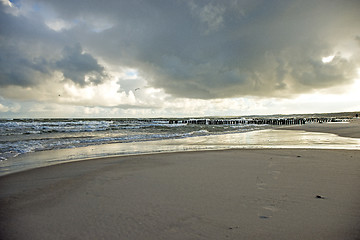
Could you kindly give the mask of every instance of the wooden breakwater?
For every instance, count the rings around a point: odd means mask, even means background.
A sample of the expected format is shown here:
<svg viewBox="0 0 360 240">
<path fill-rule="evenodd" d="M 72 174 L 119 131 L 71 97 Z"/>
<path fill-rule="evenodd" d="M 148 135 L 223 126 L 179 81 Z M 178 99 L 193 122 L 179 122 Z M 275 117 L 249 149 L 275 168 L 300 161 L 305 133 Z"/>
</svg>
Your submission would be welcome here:
<svg viewBox="0 0 360 240">
<path fill-rule="evenodd" d="M 169 124 L 191 124 L 214 125 L 238 125 L 242 124 L 269 125 L 300 125 L 308 123 L 312 123 L 316 122 L 318 123 L 333 122 L 337 122 L 342 121 L 341 119 L 331 118 L 260 118 L 248 119 L 244 118 L 238 119 L 223 119 L 216 118 L 212 119 L 185 119 L 169 120 Z"/>
</svg>

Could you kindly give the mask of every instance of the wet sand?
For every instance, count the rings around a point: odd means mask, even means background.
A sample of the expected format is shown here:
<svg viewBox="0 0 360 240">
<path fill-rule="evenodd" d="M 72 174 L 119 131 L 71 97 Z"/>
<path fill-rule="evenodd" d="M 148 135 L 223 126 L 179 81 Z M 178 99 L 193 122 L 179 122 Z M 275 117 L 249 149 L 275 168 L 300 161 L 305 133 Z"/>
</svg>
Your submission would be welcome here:
<svg viewBox="0 0 360 240">
<path fill-rule="evenodd" d="M 360 118 L 356 118 L 358 119 L 352 119 L 348 122 L 344 122 L 316 123 L 310 123 L 303 125 L 297 125 L 286 127 L 279 128 L 277 129 L 290 130 L 302 130 L 312 132 L 332 133 L 342 137 L 360 138 Z"/>
<path fill-rule="evenodd" d="M 360 152 L 353 150 L 268 149 L 245 149 L 196 152 L 170 153 L 106 158 L 76 162 L 35 169 L 6 176 L 0 178 L 0 239 L 328 239 L 360 239 Z M 359 128 L 357 124 L 349 123 L 355 134 Z"/>
</svg>

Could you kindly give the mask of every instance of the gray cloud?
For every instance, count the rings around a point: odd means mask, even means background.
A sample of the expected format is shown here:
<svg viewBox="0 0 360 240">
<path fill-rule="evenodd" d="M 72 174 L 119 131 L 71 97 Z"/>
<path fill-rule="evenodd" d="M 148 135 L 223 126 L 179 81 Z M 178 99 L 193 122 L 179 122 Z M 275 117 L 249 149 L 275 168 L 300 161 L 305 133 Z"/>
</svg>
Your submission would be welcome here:
<svg viewBox="0 0 360 240">
<path fill-rule="evenodd" d="M 277 96 L 284 97 L 339 85 L 350 83 L 355 76 L 359 62 L 358 58 L 347 57 L 348 53 L 343 51 L 347 43 L 356 41 L 355 37 L 360 35 L 358 24 L 360 17 L 358 11 L 360 4 L 358 0 L 312 1 L 297 0 L 285 1 L 246 0 L 216 1 L 168 1 L 164 0 L 146 1 L 109 1 L 105 3 L 98 1 L 81 1 L 33 0 L 53 13 L 56 18 L 72 23 L 72 27 L 56 32 L 39 24 L 41 31 L 31 45 L 50 39 L 55 52 L 51 60 L 44 52 L 37 52 L 36 58 L 28 58 L 21 64 L 22 54 L 15 55 L 10 58 L 17 66 L 22 65 L 20 71 L 23 75 L 48 74 L 53 69 L 60 70 L 65 77 L 80 85 L 85 85 L 85 75 L 91 75 L 90 82 L 99 83 L 106 77 L 105 70 L 96 59 L 100 58 L 110 66 L 126 66 L 138 69 L 139 73 L 149 84 L 177 97 L 200 98 L 204 99 L 249 96 Z M 11 33 L 9 29 L 0 31 L 8 37 L 6 42 L 18 41 L 34 34 L 22 31 Z M 12 81 L 22 84 L 21 79 L 27 79 L 23 76 L 12 75 L 4 71 L 10 67 L 2 60 L 1 72 L 7 80 L 0 80 L 4 84 Z M 324 64 L 321 57 L 337 54 L 332 62 Z M 20 17 L 12 17 L 11 22 L 21 21 Z M 90 53 L 83 53 L 81 48 L 90 49 Z M 24 82 L 33 84 L 37 81 L 27 80 Z M 73 45 L 77 41 L 82 45 Z M 359 48 L 351 50 L 359 52 Z"/>
<path fill-rule="evenodd" d="M 16 85 L 25 86 L 30 86 L 38 84 L 43 77 L 49 77 L 50 72 L 46 55 L 43 49 L 47 49 L 44 44 L 41 48 L 41 42 L 44 41 L 52 42 L 52 40 L 56 39 L 51 33 L 44 30 L 44 24 L 35 19 L 31 22 L 26 18 L 22 16 L 14 16 L 8 13 L 3 13 L 5 10 L 3 4 L 0 4 L 0 30 L 0 86 Z"/>
<path fill-rule="evenodd" d="M 63 32 L 57 32 L 49 28 L 42 19 L 33 13 L 25 16 L 20 14 L 16 15 L 7 12 L 4 5 L 0 3 L 0 9 L 2 12 L 0 15 L 0 49 L 1 53 L 0 58 L 0 86 L 7 86 L 12 85 L 25 87 L 39 85 L 51 78 L 57 71 L 61 71 L 64 77 L 82 86 L 93 83 L 97 84 L 103 81 L 107 76 L 104 69 L 90 53 L 84 53 L 80 43 L 76 43 L 75 39 Z M 87 81 L 84 80 L 87 75 Z"/>
<path fill-rule="evenodd" d="M 4 86 L 15 85 L 27 87 L 28 86 L 32 86 L 38 84 L 40 79 L 50 75 L 48 67 L 48 63 L 45 59 L 41 57 L 37 57 L 31 58 L 25 56 L 15 48 L 13 47 L 4 48 L 3 45 L 0 49 L 2 53 L 0 56 L 0 86 Z"/>
<path fill-rule="evenodd" d="M 70 47 L 66 46 L 63 50 L 62 58 L 55 63 L 56 68 L 60 70 L 63 74 L 65 78 L 69 79 L 78 84 L 83 86 L 88 84 L 93 83 L 97 84 L 101 83 L 106 76 L 105 70 L 97 61 L 93 56 L 87 53 L 83 53 L 82 49 L 80 44 L 76 44 Z M 85 78 L 88 77 L 88 79 Z"/>
</svg>

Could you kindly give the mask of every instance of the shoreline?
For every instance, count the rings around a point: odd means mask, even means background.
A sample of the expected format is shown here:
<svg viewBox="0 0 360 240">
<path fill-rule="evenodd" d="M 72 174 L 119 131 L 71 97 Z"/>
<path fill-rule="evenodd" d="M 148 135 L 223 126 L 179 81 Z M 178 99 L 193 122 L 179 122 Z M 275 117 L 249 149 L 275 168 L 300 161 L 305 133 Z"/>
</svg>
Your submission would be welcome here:
<svg viewBox="0 0 360 240">
<path fill-rule="evenodd" d="M 340 137 L 339 134 L 325 132 L 329 128 L 319 129 L 322 131 L 306 131 L 307 125 L 294 127 L 283 127 L 238 133 L 202 136 L 165 140 L 140 142 L 120 143 L 93 145 L 85 147 L 65 149 L 60 149 L 27 153 L 19 156 L 8 161 L 2 162 L 0 176 L 5 176 L 19 172 L 54 165 L 79 161 L 86 161 L 100 158 L 130 156 L 165 153 L 172 153 L 202 151 L 241 149 L 335 149 L 360 150 L 360 138 Z"/>
<path fill-rule="evenodd" d="M 293 126 L 279 126 L 263 130 L 252 131 L 240 133 L 224 134 L 165 140 L 155 141 L 104 144 L 87 146 L 87 147 L 59 149 L 26 153 L 11 159 L 1 162 L 1 166 L 0 177 L 19 172 L 41 167 L 54 165 L 69 162 L 108 157 L 116 157 L 146 154 L 154 154 L 166 152 L 182 152 L 212 150 L 233 149 L 246 149 L 291 148 L 302 149 L 306 148 L 313 149 L 345 149 L 360 150 L 360 119 L 354 119 L 348 123 L 325 123 L 321 124 L 317 123 Z"/>
</svg>

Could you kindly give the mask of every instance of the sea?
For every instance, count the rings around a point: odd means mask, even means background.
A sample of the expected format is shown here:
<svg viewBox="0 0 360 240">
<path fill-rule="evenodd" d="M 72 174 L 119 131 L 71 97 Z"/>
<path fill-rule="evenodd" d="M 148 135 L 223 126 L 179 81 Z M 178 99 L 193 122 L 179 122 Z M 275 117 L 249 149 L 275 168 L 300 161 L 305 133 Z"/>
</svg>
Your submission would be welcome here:
<svg viewBox="0 0 360 240">
<path fill-rule="evenodd" d="M 29 169 L 67 162 L 111 156 L 158 153 L 165 152 L 192 151 L 243 148 L 330 148 L 353 149 L 359 150 L 360 143 L 358 139 L 342 138 L 332 134 L 314 133 L 284 130 L 278 129 L 274 130 L 274 126 L 265 124 L 236 124 L 230 123 L 213 125 L 205 124 L 193 124 L 182 121 L 171 121 L 167 119 L 124 119 L 0 119 L 0 176 Z"/>
</svg>

